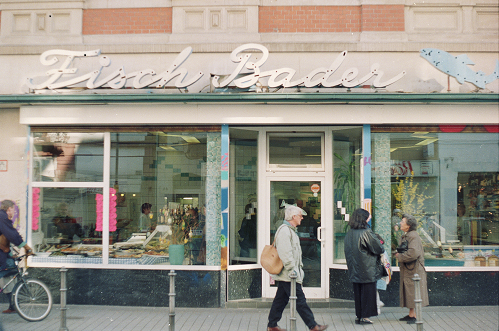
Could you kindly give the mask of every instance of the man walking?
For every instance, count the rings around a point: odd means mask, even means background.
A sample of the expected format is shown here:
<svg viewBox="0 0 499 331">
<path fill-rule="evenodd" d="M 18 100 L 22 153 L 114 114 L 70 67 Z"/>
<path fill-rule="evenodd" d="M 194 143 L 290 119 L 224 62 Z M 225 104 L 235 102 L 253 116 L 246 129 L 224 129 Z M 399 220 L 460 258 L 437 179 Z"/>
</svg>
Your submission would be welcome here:
<svg viewBox="0 0 499 331">
<path fill-rule="evenodd" d="M 285 220 L 276 232 L 276 239 L 275 243 L 279 256 L 282 261 L 284 266 L 281 272 L 277 275 L 272 275 L 272 277 L 277 283 L 278 288 L 269 314 L 267 331 L 286 331 L 277 325 L 288 302 L 290 297 L 291 281 L 290 275 L 295 271 L 297 275 L 296 281 L 297 311 L 304 322 L 311 331 L 321 331 L 327 329 L 328 325 L 318 325 L 310 308 L 307 303 L 302 287 L 304 276 L 302 258 L 302 253 L 299 238 L 297 234 L 297 228 L 306 214 L 301 208 L 294 206 L 287 206 L 285 212 Z"/>
</svg>

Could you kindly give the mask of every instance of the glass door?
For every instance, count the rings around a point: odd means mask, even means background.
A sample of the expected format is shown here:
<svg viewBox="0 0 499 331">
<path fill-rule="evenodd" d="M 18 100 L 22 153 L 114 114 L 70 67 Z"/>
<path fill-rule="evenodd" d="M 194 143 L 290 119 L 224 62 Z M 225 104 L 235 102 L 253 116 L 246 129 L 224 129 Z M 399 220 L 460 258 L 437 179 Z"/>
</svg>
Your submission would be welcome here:
<svg viewBox="0 0 499 331">
<path fill-rule="evenodd" d="M 304 215 L 301 224 L 297 227 L 302 253 L 303 268 L 305 275 L 303 286 L 306 296 L 312 298 L 327 298 L 326 284 L 327 270 L 325 260 L 325 232 L 322 226 L 324 211 L 321 203 L 324 193 L 323 186 L 324 182 L 323 177 L 309 177 L 299 178 L 298 177 L 270 178 L 268 184 L 269 217 L 270 223 L 269 230 L 270 234 L 268 243 L 272 243 L 277 229 L 284 222 L 284 209 L 287 204 L 294 204 L 305 210 L 308 215 Z M 276 290 L 276 286 L 268 274 L 269 278 L 269 294 L 274 295 Z"/>
</svg>

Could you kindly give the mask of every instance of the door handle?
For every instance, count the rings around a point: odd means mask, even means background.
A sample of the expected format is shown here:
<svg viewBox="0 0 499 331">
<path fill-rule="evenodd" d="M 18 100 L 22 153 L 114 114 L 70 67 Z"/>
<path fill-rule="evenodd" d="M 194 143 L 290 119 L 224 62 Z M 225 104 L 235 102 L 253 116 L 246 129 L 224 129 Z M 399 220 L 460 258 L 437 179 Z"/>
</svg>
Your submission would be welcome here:
<svg viewBox="0 0 499 331">
<path fill-rule="evenodd" d="M 322 238 L 322 229 L 323 229 L 322 227 L 318 227 L 317 230 L 317 237 L 318 241 L 322 242 L 323 241 Z"/>
</svg>

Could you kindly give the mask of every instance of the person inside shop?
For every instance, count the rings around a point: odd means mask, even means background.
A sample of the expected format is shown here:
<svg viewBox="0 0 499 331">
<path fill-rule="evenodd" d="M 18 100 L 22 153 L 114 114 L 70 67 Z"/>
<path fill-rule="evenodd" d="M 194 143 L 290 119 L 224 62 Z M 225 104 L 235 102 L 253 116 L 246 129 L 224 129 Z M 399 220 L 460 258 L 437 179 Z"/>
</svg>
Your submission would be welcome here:
<svg viewBox="0 0 499 331">
<path fill-rule="evenodd" d="M 256 249 L 257 233 L 257 229 L 256 208 L 253 208 L 251 203 L 245 206 L 245 216 L 242 221 L 241 226 L 238 232 L 239 235 L 242 240 L 240 242 L 240 257 L 250 257 L 250 249 Z"/>
<path fill-rule="evenodd" d="M 299 238 L 297 234 L 297 228 L 300 224 L 303 218 L 304 210 L 294 205 L 288 205 L 285 209 L 285 220 L 281 226 L 277 229 L 275 244 L 278 254 L 282 261 L 284 266 L 281 272 L 277 275 L 271 275 L 277 284 L 277 291 L 270 310 L 268 318 L 268 326 L 267 331 L 286 331 L 277 325 L 289 300 L 291 287 L 291 279 L 290 275 L 294 272 L 297 276 L 296 281 L 296 309 L 302 319 L 308 328 L 312 331 L 319 331 L 327 329 L 328 325 L 318 325 L 310 308 L 307 303 L 302 287 L 304 276 L 301 247 Z"/>
<path fill-rule="evenodd" d="M 0 205 L 0 279 L 16 273 L 15 269 L 16 267 L 13 257 L 13 253 L 10 248 L 11 243 L 20 248 L 24 248 L 27 255 L 31 255 L 33 253 L 31 247 L 26 244 L 26 243 L 18 232 L 13 226 L 12 221 L 15 211 L 15 205 L 13 201 L 9 200 L 3 200 Z M 7 294 L 9 301 L 9 305 L 8 309 L 4 310 L 3 313 L 14 313 L 16 312 L 11 299 L 13 286 L 10 288 L 8 287 L 3 292 Z M 11 284 L 14 285 L 15 281 Z"/>
<path fill-rule="evenodd" d="M 186 211 L 184 221 L 185 219 L 185 230 L 186 238 L 189 238 L 189 244 L 192 254 L 194 264 L 204 264 L 206 257 L 205 227 L 205 222 L 201 223 L 199 220 L 199 215 L 196 209 L 191 208 Z M 205 219 L 204 215 L 202 219 Z"/>
<path fill-rule="evenodd" d="M 149 231 L 151 228 L 151 211 L 152 205 L 149 203 L 143 203 L 141 207 L 141 214 L 139 220 L 138 228 L 138 232 L 142 232 Z"/>
<path fill-rule="evenodd" d="M 429 304 L 427 285 L 427 277 L 424 265 L 424 251 L 421 238 L 417 232 L 418 223 L 414 216 L 404 214 L 401 223 L 401 230 L 405 233 L 395 255 L 399 262 L 400 270 L 400 307 L 404 307 L 409 308 L 409 314 L 401 318 L 400 321 L 407 321 L 408 324 L 416 324 L 415 301 L 415 287 L 413 278 L 416 273 L 420 276 L 421 303 L 422 307 L 428 306 Z"/>
<path fill-rule="evenodd" d="M 62 202 L 57 205 L 56 210 L 56 215 L 53 219 L 52 222 L 55 227 L 56 234 L 62 234 L 64 238 L 70 240 L 74 241 L 78 241 L 84 236 L 84 232 L 81 226 L 74 217 L 70 216 L 69 207 L 68 203 Z"/>
<path fill-rule="evenodd" d="M 356 317 L 355 324 L 373 324 L 369 317 L 378 315 L 377 308 L 377 290 L 376 286 L 377 280 L 382 277 L 382 270 L 378 267 L 380 256 L 385 250 L 379 239 L 372 231 L 368 223 L 371 218 L 370 213 L 366 210 L 359 208 L 354 211 L 350 219 L 348 224 L 350 228 L 345 237 L 344 244 L 345 256 L 347 264 L 347 272 L 349 279 L 353 285 Z"/>
<path fill-rule="evenodd" d="M 305 233 L 308 237 L 303 238 L 301 241 L 302 251 L 304 256 L 311 259 L 318 258 L 317 240 L 317 229 L 319 228 L 319 224 L 310 214 L 310 209 L 304 205 L 303 200 L 297 198 L 296 202 L 296 206 L 303 209 L 306 214 L 303 217 L 301 224 L 298 229 L 299 232 Z"/>
</svg>

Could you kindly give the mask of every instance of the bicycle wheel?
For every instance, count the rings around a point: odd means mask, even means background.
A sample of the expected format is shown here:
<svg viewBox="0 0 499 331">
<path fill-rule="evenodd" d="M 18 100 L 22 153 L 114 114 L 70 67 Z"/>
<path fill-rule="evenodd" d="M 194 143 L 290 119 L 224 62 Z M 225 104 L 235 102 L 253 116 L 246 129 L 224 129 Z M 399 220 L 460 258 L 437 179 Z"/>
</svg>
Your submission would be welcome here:
<svg viewBox="0 0 499 331">
<path fill-rule="evenodd" d="M 13 300 L 18 314 L 27 321 L 41 321 L 49 315 L 52 307 L 52 296 L 48 287 L 41 281 L 34 279 L 26 279 L 23 281 L 19 282 L 13 293 Z"/>
</svg>

